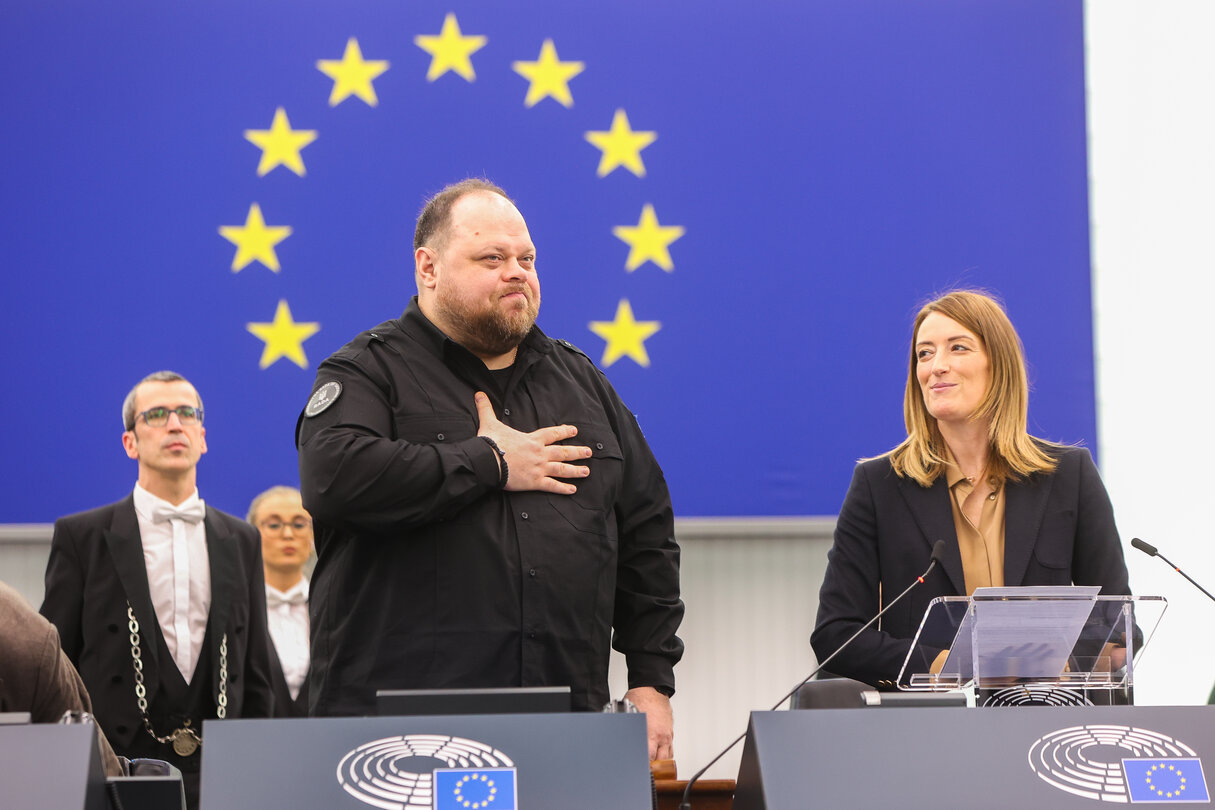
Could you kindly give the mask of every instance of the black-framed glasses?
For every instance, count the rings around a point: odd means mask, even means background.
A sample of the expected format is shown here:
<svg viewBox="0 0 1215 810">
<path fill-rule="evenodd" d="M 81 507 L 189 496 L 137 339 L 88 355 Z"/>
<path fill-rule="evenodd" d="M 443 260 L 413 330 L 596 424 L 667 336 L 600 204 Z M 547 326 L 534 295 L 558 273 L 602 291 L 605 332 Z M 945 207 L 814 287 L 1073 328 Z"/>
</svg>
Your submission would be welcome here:
<svg viewBox="0 0 1215 810">
<path fill-rule="evenodd" d="M 285 522 L 274 520 L 263 522 L 259 524 L 264 530 L 272 534 L 280 534 L 285 528 L 290 527 L 294 533 L 300 533 L 312 529 L 312 521 L 304 518 L 298 518 L 289 522 Z"/>
<path fill-rule="evenodd" d="M 151 408 L 136 415 L 136 421 L 142 418 L 145 423 L 152 427 L 163 427 L 168 423 L 169 415 L 174 412 L 182 425 L 190 425 L 201 423 L 203 419 L 203 409 L 192 406 L 185 405 L 174 408 L 158 407 Z"/>
</svg>

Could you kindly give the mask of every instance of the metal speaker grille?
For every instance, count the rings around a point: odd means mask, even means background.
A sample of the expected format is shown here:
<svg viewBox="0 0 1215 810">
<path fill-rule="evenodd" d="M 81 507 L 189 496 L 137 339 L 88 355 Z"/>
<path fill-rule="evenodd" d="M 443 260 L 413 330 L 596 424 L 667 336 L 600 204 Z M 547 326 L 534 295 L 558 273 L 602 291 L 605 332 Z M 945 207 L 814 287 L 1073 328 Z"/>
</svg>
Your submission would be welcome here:
<svg viewBox="0 0 1215 810">
<path fill-rule="evenodd" d="M 994 691 L 980 696 L 979 706 L 988 707 L 1037 706 L 1089 706 L 1093 705 L 1082 691 L 1055 687 L 1046 687 L 1027 685 L 1019 685 Z"/>
</svg>

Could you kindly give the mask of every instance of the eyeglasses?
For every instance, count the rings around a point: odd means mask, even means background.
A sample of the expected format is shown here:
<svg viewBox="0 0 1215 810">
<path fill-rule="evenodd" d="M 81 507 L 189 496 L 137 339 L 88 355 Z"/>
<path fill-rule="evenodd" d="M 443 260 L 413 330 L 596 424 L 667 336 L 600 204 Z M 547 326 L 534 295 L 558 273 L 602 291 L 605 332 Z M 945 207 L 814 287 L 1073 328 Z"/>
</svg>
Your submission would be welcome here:
<svg viewBox="0 0 1215 810">
<path fill-rule="evenodd" d="M 300 533 L 311 529 L 312 525 L 312 520 L 300 518 L 287 523 L 279 521 L 268 521 L 258 524 L 267 532 L 273 534 L 278 534 L 288 527 L 292 529 L 294 533 Z"/>
<path fill-rule="evenodd" d="M 203 419 L 203 409 L 184 405 L 175 408 L 155 407 L 147 410 L 136 415 L 135 420 L 143 419 L 148 426 L 155 427 L 162 427 L 166 425 L 171 413 L 175 413 L 182 425 L 190 425 L 201 423 Z"/>
</svg>

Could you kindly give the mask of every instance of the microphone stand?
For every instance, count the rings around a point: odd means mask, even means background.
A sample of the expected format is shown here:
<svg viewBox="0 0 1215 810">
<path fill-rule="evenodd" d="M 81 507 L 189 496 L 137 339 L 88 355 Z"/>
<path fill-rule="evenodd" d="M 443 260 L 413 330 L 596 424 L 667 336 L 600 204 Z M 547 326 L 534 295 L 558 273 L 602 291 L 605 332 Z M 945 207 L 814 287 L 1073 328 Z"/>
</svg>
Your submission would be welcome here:
<svg viewBox="0 0 1215 810">
<path fill-rule="evenodd" d="M 1166 557 L 1158 552 L 1156 547 L 1138 538 L 1131 539 L 1131 545 L 1149 556 L 1158 557 L 1180 574 L 1199 590 L 1209 598 L 1215 601 L 1215 597 L 1181 569 Z"/>
<path fill-rule="evenodd" d="M 930 563 L 926 570 L 909 585 L 904 591 L 891 601 L 826 658 L 806 677 L 789 692 L 777 701 L 770 711 L 774 711 L 825 668 L 833 659 L 918 585 L 923 583 L 928 575 L 936 566 L 944 551 L 945 540 L 938 540 L 933 548 Z M 690 796 L 693 785 L 718 761 L 746 736 L 745 731 L 688 780 L 678 810 L 691 810 Z"/>
</svg>

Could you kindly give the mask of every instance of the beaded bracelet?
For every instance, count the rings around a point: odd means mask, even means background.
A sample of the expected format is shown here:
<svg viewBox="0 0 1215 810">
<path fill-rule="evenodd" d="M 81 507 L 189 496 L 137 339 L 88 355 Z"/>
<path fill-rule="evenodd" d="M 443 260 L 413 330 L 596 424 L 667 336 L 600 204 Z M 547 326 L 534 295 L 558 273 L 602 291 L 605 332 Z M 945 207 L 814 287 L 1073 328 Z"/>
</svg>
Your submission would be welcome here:
<svg viewBox="0 0 1215 810">
<path fill-rule="evenodd" d="M 497 454 L 500 466 L 500 478 L 498 484 L 499 489 L 505 488 L 509 474 L 508 467 L 504 452 L 494 440 L 488 436 L 481 436 Z"/>
</svg>

